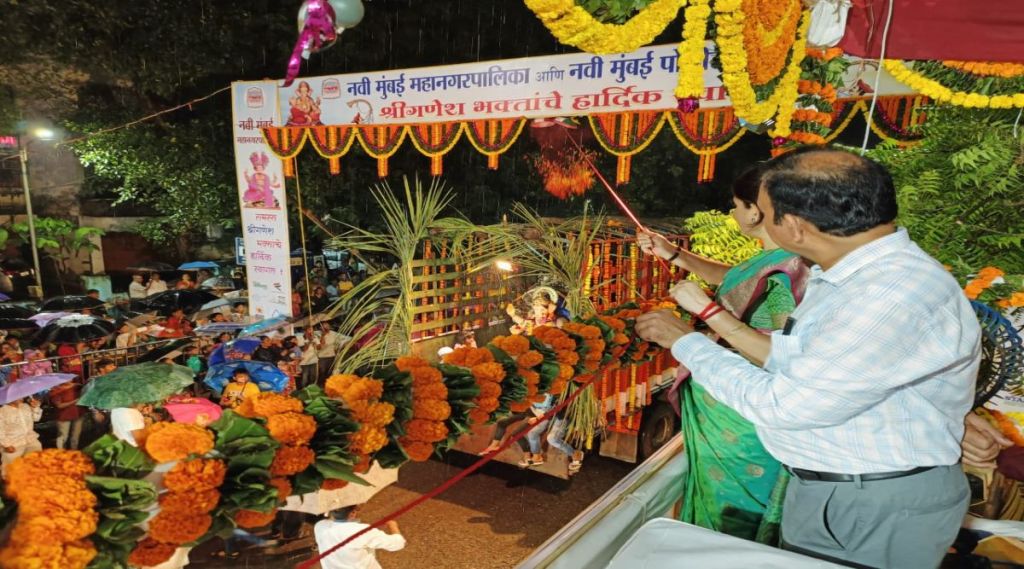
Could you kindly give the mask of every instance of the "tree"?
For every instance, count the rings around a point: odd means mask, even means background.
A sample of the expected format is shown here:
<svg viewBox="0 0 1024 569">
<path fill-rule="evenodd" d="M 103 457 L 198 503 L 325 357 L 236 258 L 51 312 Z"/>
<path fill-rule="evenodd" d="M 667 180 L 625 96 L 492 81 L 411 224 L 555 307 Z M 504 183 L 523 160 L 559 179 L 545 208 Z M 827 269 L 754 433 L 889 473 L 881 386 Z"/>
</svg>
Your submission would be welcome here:
<svg viewBox="0 0 1024 569">
<path fill-rule="evenodd" d="M 92 239 L 104 235 L 104 231 L 94 227 L 84 226 L 80 227 L 68 220 L 45 217 L 37 217 L 34 222 L 37 248 L 48 258 L 52 261 L 62 277 L 70 274 L 69 261 L 77 256 L 83 251 L 91 251 L 99 248 Z M 30 231 L 27 222 L 17 222 L 9 226 L 9 231 L 28 243 L 30 239 Z M 5 242 L 9 232 L 3 231 L 2 237 Z"/>
</svg>

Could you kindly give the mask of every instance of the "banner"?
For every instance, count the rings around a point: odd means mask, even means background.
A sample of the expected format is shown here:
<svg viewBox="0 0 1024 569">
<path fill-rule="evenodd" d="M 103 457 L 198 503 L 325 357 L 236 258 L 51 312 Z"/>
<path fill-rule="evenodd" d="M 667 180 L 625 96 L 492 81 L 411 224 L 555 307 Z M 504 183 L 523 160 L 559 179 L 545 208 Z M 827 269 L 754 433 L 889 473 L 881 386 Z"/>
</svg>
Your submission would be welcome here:
<svg viewBox="0 0 1024 569">
<path fill-rule="evenodd" d="M 233 120 L 234 144 L 241 215 L 241 229 L 243 238 L 248 287 L 250 313 L 254 318 L 291 317 L 291 271 L 287 208 L 282 161 L 269 153 L 259 129 L 263 127 L 279 125 L 277 110 L 277 87 L 274 81 L 233 83 Z"/>
<path fill-rule="evenodd" d="M 357 124 L 403 124 L 528 117 L 532 118 L 581 115 L 613 112 L 674 109 L 677 104 L 674 93 L 678 78 L 676 44 L 644 47 L 632 53 L 600 56 L 584 53 L 537 57 L 423 68 L 302 78 L 278 93 L 280 115 L 288 126 L 307 126 Z M 729 107 L 731 103 L 721 82 L 719 71 L 711 66 L 714 56 L 714 42 L 707 42 L 704 61 L 705 92 L 700 102 L 702 108 Z M 876 62 L 850 58 L 853 62 L 838 96 L 849 97 L 869 93 L 875 79 Z M 883 71 L 878 90 L 885 95 L 908 94 L 914 92 Z"/>
</svg>

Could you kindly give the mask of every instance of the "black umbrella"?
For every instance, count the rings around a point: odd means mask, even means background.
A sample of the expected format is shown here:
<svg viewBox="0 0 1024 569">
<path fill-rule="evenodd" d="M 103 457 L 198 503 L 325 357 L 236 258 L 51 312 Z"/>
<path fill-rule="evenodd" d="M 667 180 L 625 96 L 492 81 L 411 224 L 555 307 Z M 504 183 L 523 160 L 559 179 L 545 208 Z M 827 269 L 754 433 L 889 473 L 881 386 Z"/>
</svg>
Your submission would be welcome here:
<svg viewBox="0 0 1024 569">
<path fill-rule="evenodd" d="M 154 362 L 159 361 L 167 355 L 172 353 L 192 344 L 195 338 L 183 338 L 181 339 L 173 340 L 162 346 L 157 347 L 139 356 L 135 363 Z"/>
<path fill-rule="evenodd" d="M 172 272 L 177 271 L 176 267 L 168 263 L 156 261 L 147 261 L 135 266 L 128 267 L 127 270 L 131 271 L 146 272 Z"/>
<path fill-rule="evenodd" d="M 33 320 L 18 318 L 8 318 L 0 317 L 0 330 L 31 330 L 38 329 L 38 325 Z"/>
<path fill-rule="evenodd" d="M 188 313 L 193 313 L 201 309 L 204 304 L 218 298 L 216 295 L 207 291 L 183 289 L 185 290 L 170 290 L 153 295 L 137 302 L 137 309 L 142 312 L 153 311 L 158 311 L 162 314 L 167 315 L 179 308 Z"/>
<path fill-rule="evenodd" d="M 43 302 L 40 308 L 39 312 L 65 312 L 76 311 L 86 309 L 94 309 L 102 307 L 106 304 L 102 301 L 88 296 L 76 295 L 69 295 L 51 298 Z"/>
<path fill-rule="evenodd" d="M 8 318 L 27 319 L 35 314 L 33 311 L 21 306 L 9 304 L 0 304 L 0 318 Z"/>
<path fill-rule="evenodd" d="M 82 342 L 87 342 L 107 337 L 114 333 L 115 329 L 114 323 L 96 317 L 80 315 L 64 316 L 50 322 L 35 335 L 35 342 L 38 346 L 44 343 L 71 344 Z"/>
</svg>

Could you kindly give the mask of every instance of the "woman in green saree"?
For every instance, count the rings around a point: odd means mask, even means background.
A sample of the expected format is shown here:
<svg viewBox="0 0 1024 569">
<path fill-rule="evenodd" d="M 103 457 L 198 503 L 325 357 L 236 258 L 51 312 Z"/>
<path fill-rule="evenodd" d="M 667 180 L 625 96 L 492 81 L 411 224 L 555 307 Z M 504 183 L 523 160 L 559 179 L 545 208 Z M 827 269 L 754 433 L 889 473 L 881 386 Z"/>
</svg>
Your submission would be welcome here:
<svg viewBox="0 0 1024 569">
<path fill-rule="evenodd" d="M 674 390 L 678 387 L 684 440 L 689 464 L 680 520 L 735 536 L 772 545 L 778 545 L 782 503 L 788 479 L 780 464 L 763 447 L 752 424 L 730 408 L 717 402 L 698 384 L 685 380 L 690 373 L 681 367 Z M 744 234 L 763 241 L 763 252 L 736 266 L 730 267 L 677 248 L 661 235 L 647 233 L 637 236 L 641 248 L 697 275 L 718 287 L 715 300 L 726 312 L 709 320 L 708 325 L 716 335 L 754 363 L 763 364 L 770 349 L 769 332 L 781 328 L 802 297 L 809 271 L 799 257 L 778 248 L 763 229 L 763 215 L 756 205 L 763 167 L 757 166 L 740 175 L 733 187 L 735 207 L 732 214 Z M 692 280 L 673 288 L 673 294 L 683 308 L 696 315 L 710 303 L 708 298 Z"/>
</svg>

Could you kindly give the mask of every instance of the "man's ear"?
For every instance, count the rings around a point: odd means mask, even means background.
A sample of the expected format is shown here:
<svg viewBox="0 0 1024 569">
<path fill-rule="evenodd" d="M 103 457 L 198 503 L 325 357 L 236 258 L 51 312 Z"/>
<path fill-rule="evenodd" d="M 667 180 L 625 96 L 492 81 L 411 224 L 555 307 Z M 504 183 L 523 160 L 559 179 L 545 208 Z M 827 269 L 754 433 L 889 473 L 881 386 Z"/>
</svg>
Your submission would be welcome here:
<svg viewBox="0 0 1024 569">
<path fill-rule="evenodd" d="M 785 236 L 787 241 L 794 245 L 801 245 L 806 243 L 809 233 L 810 226 L 806 220 L 792 214 L 785 214 L 778 226 Z"/>
</svg>

